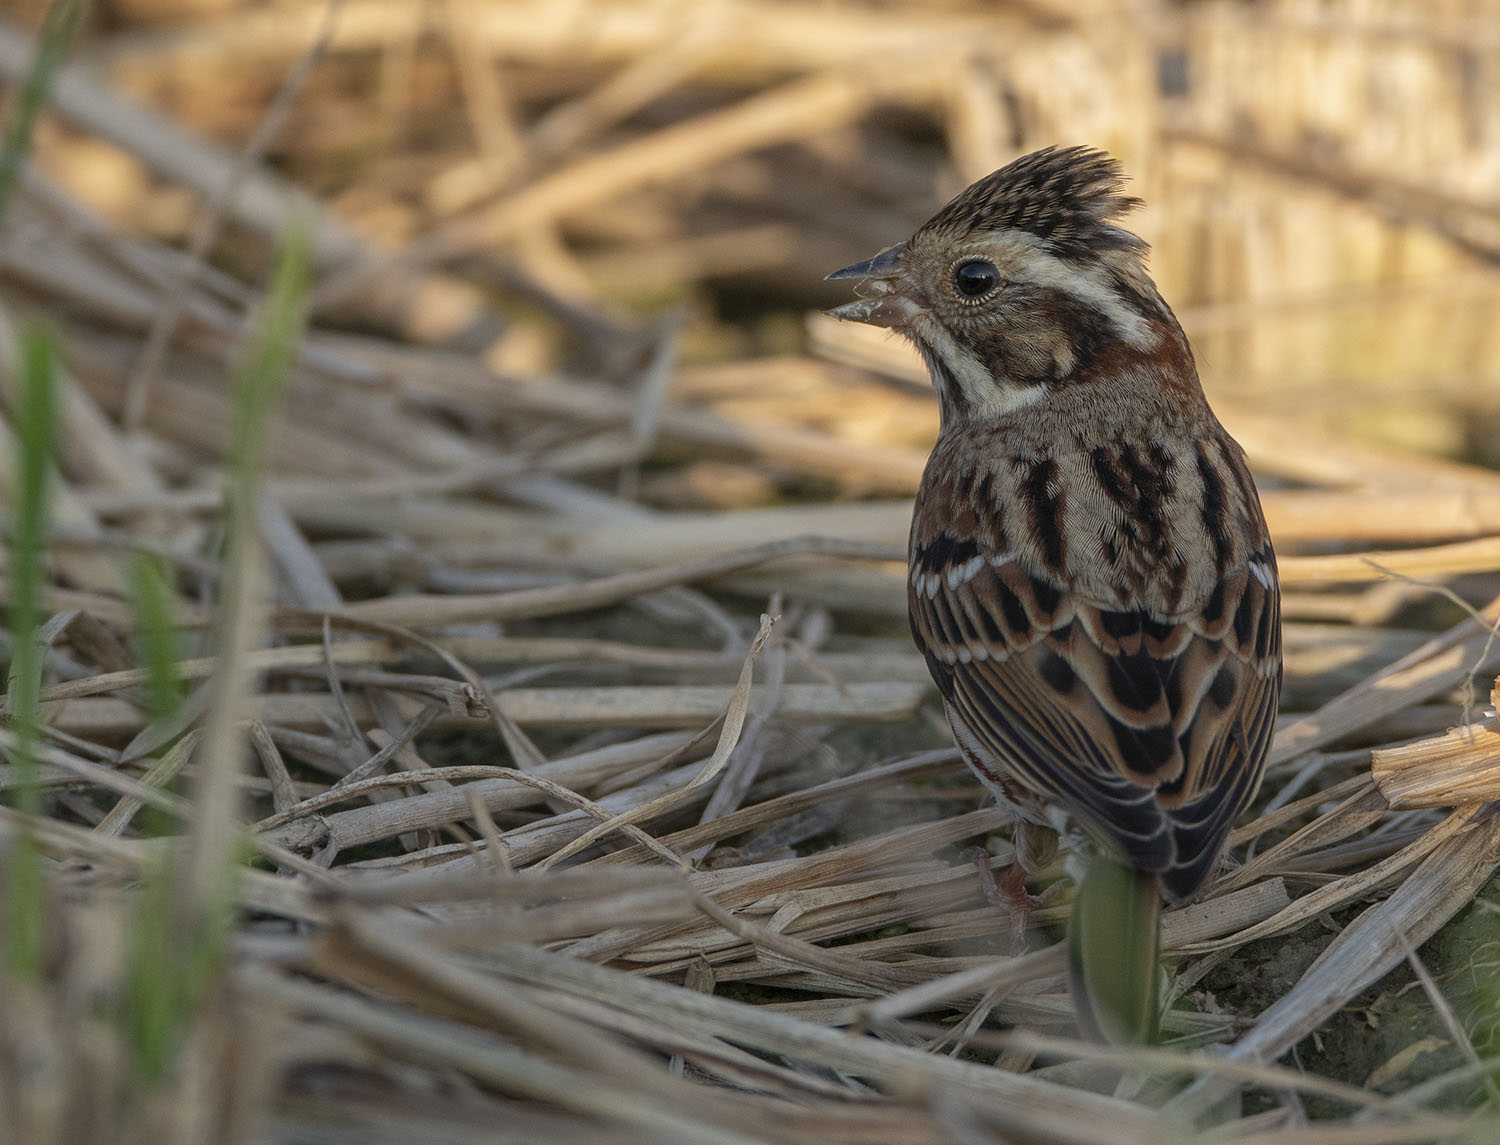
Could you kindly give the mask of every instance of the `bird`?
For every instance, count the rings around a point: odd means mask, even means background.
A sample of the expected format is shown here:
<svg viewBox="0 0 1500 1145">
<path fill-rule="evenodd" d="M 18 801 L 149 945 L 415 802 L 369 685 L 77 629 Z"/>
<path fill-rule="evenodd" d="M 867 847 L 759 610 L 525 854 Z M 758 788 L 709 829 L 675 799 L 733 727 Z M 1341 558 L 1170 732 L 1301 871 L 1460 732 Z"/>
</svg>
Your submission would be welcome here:
<svg viewBox="0 0 1500 1145">
<path fill-rule="evenodd" d="M 1209 409 L 1186 334 L 1147 272 L 1147 243 L 1119 223 L 1141 201 L 1126 193 L 1121 163 L 1100 149 L 1050 146 L 1022 156 L 965 188 L 907 239 L 826 277 L 855 282 L 856 299 L 828 312 L 835 317 L 889 329 L 911 341 L 925 363 L 940 404 L 940 428 L 917 493 L 909 540 L 907 594 L 911 633 L 941 696 L 954 740 L 972 771 L 1015 814 L 1018 863 L 1055 830 L 1086 856 L 1069 924 L 1070 984 L 1081 1029 L 1106 1043 L 1138 1044 L 1155 1038 L 1161 906 L 1192 901 L 1216 871 L 1231 827 L 1257 794 L 1274 725 L 1282 678 L 1279 582 L 1275 554 L 1246 456 Z"/>
</svg>

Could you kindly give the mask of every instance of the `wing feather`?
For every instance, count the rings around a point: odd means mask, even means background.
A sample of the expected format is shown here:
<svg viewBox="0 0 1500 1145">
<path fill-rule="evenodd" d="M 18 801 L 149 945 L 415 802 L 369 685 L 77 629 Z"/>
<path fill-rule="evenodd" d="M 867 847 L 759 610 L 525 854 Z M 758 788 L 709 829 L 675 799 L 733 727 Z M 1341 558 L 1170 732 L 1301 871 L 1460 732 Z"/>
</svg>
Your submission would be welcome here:
<svg viewBox="0 0 1500 1145">
<path fill-rule="evenodd" d="M 914 562 L 909 597 L 912 631 L 931 664 L 956 729 L 974 766 L 996 765 L 998 773 L 1072 812 L 1084 828 L 1146 871 L 1157 873 L 1170 899 L 1189 898 L 1209 875 L 1228 830 L 1258 788 L 1281 683 L 1279 600 L 1272 547 L 1267 540 L 1221 576 L 1203 607 L 1177 616 L 1077 600 L 1059 585 L 1029 573 L 1009 554 L 949 544 L 963 563 Z"/>
</svg>

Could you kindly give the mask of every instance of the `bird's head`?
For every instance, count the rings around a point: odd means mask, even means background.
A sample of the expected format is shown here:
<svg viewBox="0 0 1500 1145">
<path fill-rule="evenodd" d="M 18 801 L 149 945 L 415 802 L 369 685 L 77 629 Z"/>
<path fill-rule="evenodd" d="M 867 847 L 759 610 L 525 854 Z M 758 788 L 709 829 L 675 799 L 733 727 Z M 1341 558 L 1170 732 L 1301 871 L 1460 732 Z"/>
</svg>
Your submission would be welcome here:
<svg viewBox="0 0 1500 1145">
<path fill-rule="evenodd" d="M 833 316 L 892 329 L 909 338 L 925 358 L 942 402 L 945 422 L 1008 412 L 1039 400 L 1054 386 L 1119 372 L 1129 360 L 1165 354 L 1175 359 L 1187 352 L 1179 327 L 1145 271 L 1146 242 L 1113 222 L 1140 201 L 1123 193 L 1119 163 L 1099 150 L 1049 148 L 1023 156 L 967 188 L 905 241 L 827 277 L 854 280 L 859 299 L 829 311 Z"/>
</svg>

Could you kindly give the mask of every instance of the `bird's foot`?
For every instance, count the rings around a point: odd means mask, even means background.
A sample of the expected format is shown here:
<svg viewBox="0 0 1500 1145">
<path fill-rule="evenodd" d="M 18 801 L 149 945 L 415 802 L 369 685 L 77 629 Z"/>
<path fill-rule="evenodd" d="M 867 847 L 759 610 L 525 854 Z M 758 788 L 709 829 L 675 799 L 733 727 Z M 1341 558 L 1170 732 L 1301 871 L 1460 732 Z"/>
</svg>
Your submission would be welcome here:
<svg viewBox="0 0 1500 1145">
<path fill-rule="evenodd" d="M 1007 911 L 1010 917 L 1012 946 L 1018 951 L 1024 949 L 1026 933 L 1029 927 L 1031 911 L 1042 905 L 1042 899 L 1029 893 L 1026 887 L 1026 874 L 1019 862 L 1008 863 L 997 875 L 991 864 L 989 853 L 982 847 L 975 846 L 967 855 L 977 866 L 983 893 L 991 904 Z"/>
</svg>

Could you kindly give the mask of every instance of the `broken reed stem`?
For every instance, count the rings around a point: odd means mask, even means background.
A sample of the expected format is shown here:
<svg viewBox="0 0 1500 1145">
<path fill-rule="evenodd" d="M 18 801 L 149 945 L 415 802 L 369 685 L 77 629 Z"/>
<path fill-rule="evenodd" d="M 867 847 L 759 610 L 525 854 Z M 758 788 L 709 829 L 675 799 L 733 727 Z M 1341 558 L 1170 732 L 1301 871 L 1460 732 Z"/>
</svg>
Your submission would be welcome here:
<svg viewBox="0 0 1500 1145">
<path fill-rule="evenodd" d="M 722 730 L 713 754 L 698 773 L 678 791 L 641 805 L 599 824 L 565 846 L 538 866 L 544 871 L 581 851 L 607 832 L 659 813 L 687 796 L 696 788 L 714 779 L 725 765 L 738 742 L 748 713 L 753 669 L 761 651 L 780 617 L 763 615 L 756 635 L 747 652 L 741 673 L 722 720 Z"/>
</svg>

